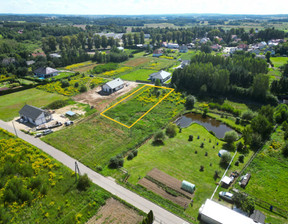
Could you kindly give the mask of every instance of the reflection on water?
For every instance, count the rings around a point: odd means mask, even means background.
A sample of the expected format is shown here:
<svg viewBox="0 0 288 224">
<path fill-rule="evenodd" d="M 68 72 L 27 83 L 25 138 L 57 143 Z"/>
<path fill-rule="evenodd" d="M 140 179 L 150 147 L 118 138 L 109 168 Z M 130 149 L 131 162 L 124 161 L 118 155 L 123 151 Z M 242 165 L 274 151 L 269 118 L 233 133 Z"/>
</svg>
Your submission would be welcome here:
<svg viewBox="0 0 288 224">
<path fill-rule="evenodd" d="M 215 134 L 217 138 L 223 138 L 225 134 L 225 132 L 233 130 L 228 126 L 213 118 L 208 117 L 204 118 L 203 118 L 201 114 L 189 113 L 188 113 L 179 118 L 176 122 L 176 124 L 182 128 L 188 127 L 193 122 L 199 124 L 203 126 L 209 131 L 213 131 Z"/>
</svg>

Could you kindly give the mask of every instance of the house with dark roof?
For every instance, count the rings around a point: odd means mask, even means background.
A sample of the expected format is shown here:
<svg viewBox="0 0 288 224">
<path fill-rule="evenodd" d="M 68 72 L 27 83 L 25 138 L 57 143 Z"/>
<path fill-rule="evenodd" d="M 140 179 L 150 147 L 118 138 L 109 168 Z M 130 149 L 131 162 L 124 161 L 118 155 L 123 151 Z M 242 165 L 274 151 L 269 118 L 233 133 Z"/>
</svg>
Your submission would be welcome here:
<svg viewBox="0 0 288 224">
<path fill-rule="evenodd" d="M 106 83 L 102 86 L 102 91 L 108 93 L 112 93 L 117 91 L 123 88 L 124 87 L 124 83 L 122 79 L 118 78 L 116 79 L 115 79 Z"/>
<path fill-rule="evenodd" d="M 27 122 L 31 123 L 35 125 L 40 125 L 44 123 L 48 122 L 52 119 L 52 115 L 47 111 L 43 110 L 44 109 L 39 108 L 29 105 L 25 104 L 19 112 L 20 118 L 21 119 L 25 122 Z"/>
<path fill-rule="evenodd" d="M 162 84 L 168 80 L 170 79 L 172 74 L 168 72 L 161 70 L 161 71 L 154 73 L 150 74 L 148 80 L 152 80 L 150 81 L 155 82 L 158 78 Z"/>
<path fill-rule="evenodd" d="M 35 75 L 40 78 L 51 78 L 49 77 L 57 76 L 59 72 L 59 71 L 50 67 L 41 67 L 37 69 L 34 72 Z"/>
</svg>

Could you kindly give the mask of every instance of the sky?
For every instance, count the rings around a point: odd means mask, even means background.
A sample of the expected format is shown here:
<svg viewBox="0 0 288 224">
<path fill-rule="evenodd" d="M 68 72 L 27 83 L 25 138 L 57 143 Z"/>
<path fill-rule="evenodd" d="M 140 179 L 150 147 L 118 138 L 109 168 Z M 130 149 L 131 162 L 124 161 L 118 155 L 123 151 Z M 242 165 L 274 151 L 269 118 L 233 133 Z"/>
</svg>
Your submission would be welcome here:
<svg viewBox="0 0 288 224">
<path fill-rule="evenodd" d="M 288 5 L 287 0 L 237 0 L 177 0 L 108 0 L 0 0 L 0 13 L 32 14 L 64 14 L 87 15 L 138 15 L 161 14 L 173 14 L 196 13 L 209 13 L 232 14 L 288 14 Z"/>
</svg>

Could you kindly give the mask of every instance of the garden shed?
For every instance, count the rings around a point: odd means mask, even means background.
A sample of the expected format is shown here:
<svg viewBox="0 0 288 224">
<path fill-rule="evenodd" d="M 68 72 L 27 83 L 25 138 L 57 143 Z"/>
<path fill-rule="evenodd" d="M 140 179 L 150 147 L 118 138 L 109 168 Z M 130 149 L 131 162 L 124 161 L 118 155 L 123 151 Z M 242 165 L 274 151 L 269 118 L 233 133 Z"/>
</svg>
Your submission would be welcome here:
<svg viewBox="0 0 288 224">
<path fill-rule="evenodd" d="M 182 189 L 188 192 L 193 194 L 195 190 L 195 185 L 187 181 L 183 180 L 181 185 L 181 189 Z"/>
</svg>

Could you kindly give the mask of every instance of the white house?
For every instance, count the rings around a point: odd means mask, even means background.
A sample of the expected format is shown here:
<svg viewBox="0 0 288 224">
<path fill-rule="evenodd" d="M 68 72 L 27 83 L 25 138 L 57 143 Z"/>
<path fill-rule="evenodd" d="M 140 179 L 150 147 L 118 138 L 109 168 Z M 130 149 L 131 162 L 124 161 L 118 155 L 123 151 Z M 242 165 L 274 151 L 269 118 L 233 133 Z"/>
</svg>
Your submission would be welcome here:
<svg viewBox="0 0 288 224">
<path fill-rule="evenodd" d="M 208 224 L 255 224 L 254 220 L 248 217 L 230 209 L 229 208 L 219 204 L 209 199 L 207 199 L 205 203 L 200 207 L 199 212 L 200 217 L 202 221 Z"/>
<path fill-rule="evenodd" d="M 40 78 L 47 78 L 52 77 L 58 75 L 59 71 L 50 67 L 41 67 L 37 69 L 34 72 L 34 74 Z"/>
<path fill-rule="evenodd" d="M 167 46 L 167 48 L 174 49 L 178 49 L 179 47 L 179 45 L 175 43 L 168 43 Z"/>
<path fill-rule="evenodd" d="M 162 84 L 163 83 L 168 80 L 170 79 L 172 74 L 168 72 L 162 70 L 160 71 L 159 72 L 150 74 L 148 80 L 152 80 L 150 81 L 155 82 L 158 78 Z"/>
<path fill-rule="evenodd" d="M 33 124 L 36 125 L 40 125 L 44 123 L 49 122 L 52 118 L 51 114 L 49 112 L 33 106 L 25 104 L 22 109 L 19 111 L 20 119 L 23 119 L 24 122 L 28 122 Z"/>
<path fill-rule="evenodd" d="M 102 86 L 102 91 L 106 92 L 107 93 L 112 93 L 117 91 L 123 88 L 124 87 L 124 83 L 122 79 L 118 78 L 113 80 L 109 82 L 108 82 Z"/>
</svg>

